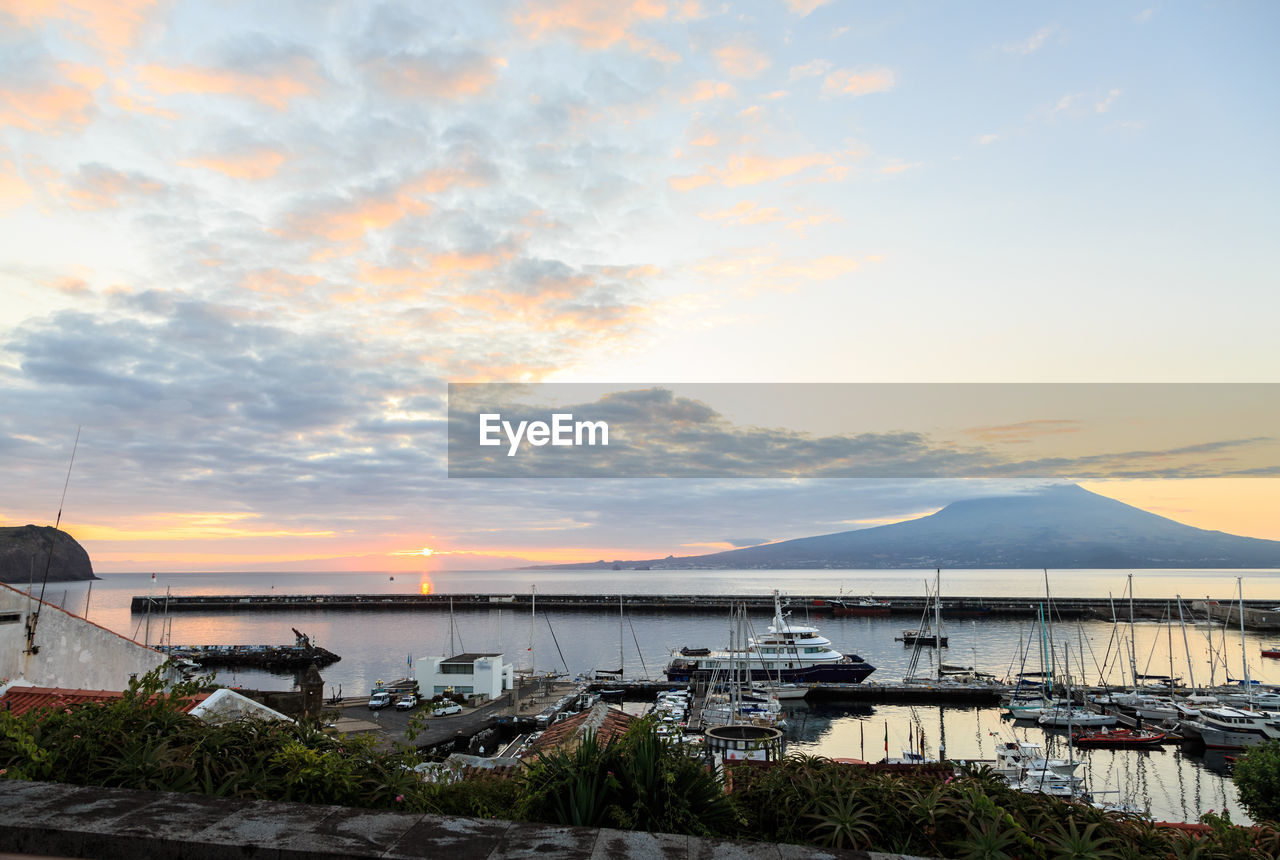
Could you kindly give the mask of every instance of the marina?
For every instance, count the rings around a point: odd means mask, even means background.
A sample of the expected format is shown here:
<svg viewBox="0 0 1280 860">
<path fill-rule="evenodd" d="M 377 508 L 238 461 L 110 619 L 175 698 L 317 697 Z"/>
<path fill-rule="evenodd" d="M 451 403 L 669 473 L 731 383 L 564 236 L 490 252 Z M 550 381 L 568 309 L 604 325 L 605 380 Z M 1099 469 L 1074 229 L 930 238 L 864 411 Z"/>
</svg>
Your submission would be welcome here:
<svg viewBox="0 0 1280 860">
<path fill-rule="evenodd" d="M 1000 715 L 999 696 L 1006 686 L 947 674 L 952 666 L 1015 681 L 1029 639 L 1041 639 L 1036 614 L 945 617 L 948 648 L 908 648 L 893 639 L 921 620 L 927 571 L 917 572 L 920 583 L 912 611 L 849 616 L 812 604 L 813 596 L 863 593 L 887 603 L 913 579 L 894 572 L 697 572 L 645 572 L 645 578 L 602 578 L 599 572 L 497 572 L 380 576 L 361 574 L 160 575 L 157 590 L 171 589 L 172 641 L 208 643 L 279 642 L 292 623 L 343 659 L 324 670 L 325 689 L 370 690 L 378 679 L 404 675 L 406 650 L 420 663 L 428 655 L 480 650 L 503 653 L 521 671 L 521 715 L 533 733 L 538 718 L 548 725 L 562 713 L 559 702 L 577 686 L 571 679 L 604 670 L 594 688 L 637 716 L 652 710 L 660 693 L 683 686 L 664 677 L 672 654 L 686 648 L 720 650 L 731 641 L 730 605 L 742 594 L 755 597 L 746 614 L 760 634 L 774 619 L 771 590 L 782 582 L 792 624 L 817 628 L 837 652 L 860 656 L 876 671 L 857 684 L 818 683 L 801 699 L 780 701 L 786 752 L 875 761 L 912 749 L 929 757 L 992 760 L 1000 743 L 1039 743 L 1049 757 L 1067 759 L 1069 730 Z M 1215 594 L 1226 604 L 1236 587 L 1236 572 L 1156 572 L 1135 574 L 1135 624 L 1128 625 L 1128 599 L 1117 600 L 1113 624 L 1108 590 L 1124 591 L 1126 577 L 1114 571 L 1049 572 L 1055 591 L 1071 589 L 1103 610 L 1104 618 L 1063 618 L 1054 635 L 1059 652 L 1069 642 L 1078 705 L 1108 685 L 1131 692 L 1130 640 L 1138 674 L 1159 691 L 1155 674 L 1181 677 L 1179 690 L 1191 687 L 1175 604 L 1170 600 L 1140 597 L 1175 589 L 1185 594 Z M 1166 820 L 1194 821 L 1205 808 L 1230 809 L 1237 821 L 1246 818 L 1235 799 L 1226 751 L 1171 739 L 1153 748 L 1075 747 L 1092 791 L 1136 798 Z M 1239 622 L 1210 624 L 1202 614 L 1186 620 L 1196 686 L 1221 686 L 1243 678 Z M 943 572 L 943 608 L 953 597 L 978 606 L 985 594 L 1026 594 L 1029 605 L 1045 603 L 1035 590 L 1043 572 Z M 150 575 L 110 575 L 94 585 L 90 620 L 127 632 L 138 625 L 132 597 L 146 593 Z M 173 598 L 209 596 L 273 598 L 273 592 L 299 603 L 293 614 L 277 611 L 172 611 Z M 218 682 L 258 689 L 288 689 L 296 683 L 295 673 L 229 666 L 218 670 Z M 1274 635 L 1244 631 L 1249 677 L 1263 686 L 1280 683 L 1280 662 L 1260 657 Z M 430 612 L 411 606 L 366 608 L 328 606 L 330 596 L 419 597 L 426 587 L 435 601 Z M 1246 573 L 1246 606 L 1280 603 L 1280 573 Z M 533 665 L 549 690 L 535 703 L 525 697 Z M 1026 656 L 1023 689 L 1035 688 L 1038 644 Z M 571 608 L 584 594 L 598 601 L 595 610 Z M 1174 671 L 1169 671 L 1169 623 L 1174 618 Z M 637 609 L 646 605 L 684 604 L 671 612 Z M 530 588 L 537 585 L 537 616 L 531 619 Z M 1117 725 L 1132 728 L 1133 718 L 1117 712 Z M 307 606 L 300 598 L 325 597 L 324 604 Z M 84 605 L 84 589 L 64 599 Z M 620 632 L 619 594 L 627 615 Z"/>
</svg>

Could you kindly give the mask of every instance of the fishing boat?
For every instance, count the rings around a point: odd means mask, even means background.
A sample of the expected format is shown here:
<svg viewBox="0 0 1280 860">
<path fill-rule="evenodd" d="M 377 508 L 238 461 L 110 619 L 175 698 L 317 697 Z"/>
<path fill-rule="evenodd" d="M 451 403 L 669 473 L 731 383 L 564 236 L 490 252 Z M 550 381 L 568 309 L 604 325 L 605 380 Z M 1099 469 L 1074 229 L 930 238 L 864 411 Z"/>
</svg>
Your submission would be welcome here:
<svg viewBox="0 0 1280 860">
<path fill-rule="evenodd" d="M 834 616 L 849 616 L 853 617 L 872 616 L 882 616 L 890 614 L 892 607 L 891 603 L 875 600 L 869 597 L 859 598 L 860 599 L 847 598 L 828 599 L 826 605 Z"/>
<path fill-rule="evenodd" d="M 1072 739 L 1076 746 L 1081 747 L 1144 748 L 1158 747 L 1167 737 L 1166 732 L 1137 730 L 1125 728 L 1103 728 L 1093 731 L 1084 731 L 1072 734 Z"/>
<path fill-rule="evenodd" d="M 747 637 L 745 645 L 726 649 L 683 648 L 674 652 L 665 672 L 668 681 L 682 683 L 720 671 L 727 677 L 735 673 L 747 675 L 750 681 L 807 684 L 813 682 L 860 683 L 876 669 L 856 654 L 847 655 L 833 649 L 831 641 L 819 634 L 818 628 L 793 624 L 788 613 L 783 612 L 779 592 L 774 591 L 774 620 L 764 635 Z"/>
</svg>

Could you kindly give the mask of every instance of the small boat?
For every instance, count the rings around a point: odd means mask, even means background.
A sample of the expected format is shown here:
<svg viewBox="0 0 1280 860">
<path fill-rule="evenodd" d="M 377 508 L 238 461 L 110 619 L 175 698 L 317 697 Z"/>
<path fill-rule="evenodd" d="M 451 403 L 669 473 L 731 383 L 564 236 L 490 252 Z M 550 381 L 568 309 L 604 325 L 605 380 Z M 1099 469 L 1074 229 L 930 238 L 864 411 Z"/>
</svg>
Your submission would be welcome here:
<svg viewBox="0 0 1280 860">
<path fill-rule="evenodd" d="M 851 598 L 830 599 L 826 601 L 826 605 L 835 616 L 850 616 L 854 617 L 869 616 L 881 616 L 890 614 L 892 607 L 890 603 L 866 597 L 855 600 Z"/>
<path fill-rule="evenodd" d="M 1262 647 L 1261 656 L 1271 658 L 1276 658 L 1280 659 L 1280 644 L 1273 644 Z"/>
<path fill-rule="evenodd" d="M 939 636 L 931 633 L 926 633 L 922 634 L 915 630 L 903 630 L 903 634 L 899 637 L 895 637 L 895 641 L 902 641 L 905 646 L 911 647 L 918 644 L 923 646 L 938 647 L 948 647 L 948 636 L 944 635 Z"/>
<path fill-rule="evenodd" d="M 782 700 L 790 700 L 803 699 L 809 692 L 811 688 L 808 684 L 785 683 L 773 684 L 758 681 L 751 684 L 751 692 L 763 695 L 771 694 Z"/>
<path fill-rule="evenodd" d="M 1165 732 L 1122 728 L 1102 728 L 1097 730 L 1073 733 L 1072 739 L 1076 746 L 1084 747 L 1150 748 L 1159 746 L 1167 736 Z"/>
<path fill-rule="evenodd" d="M 1039 725 L 1053 727 L 1096 726 L 1113 726 L 1119 721 L 1115 715 L 1105 714 L 1098 714 L 1091 711 L 1079 709 L 1074 709 L 1069 712 L 1065 709 L 1058 709 L 1040 714 L 1037 720 Z"/>
</svg>

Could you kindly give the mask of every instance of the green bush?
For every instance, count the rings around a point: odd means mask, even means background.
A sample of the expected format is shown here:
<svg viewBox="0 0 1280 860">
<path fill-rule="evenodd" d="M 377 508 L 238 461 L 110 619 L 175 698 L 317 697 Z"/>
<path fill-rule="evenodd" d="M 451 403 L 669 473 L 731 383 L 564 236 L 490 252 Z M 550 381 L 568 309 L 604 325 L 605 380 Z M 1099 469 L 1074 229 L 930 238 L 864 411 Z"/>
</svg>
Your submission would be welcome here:
<svg viewBox="0 0 1280 860">
<path fill-rule="evenodd" d="M 1236 761 L 1233 774 L 1233 778 L 1241 802 L 1255 820 L 1275 822 L 1280 821 L 1280 741 L 1272 740 L 1263 744 L 1250 748 L 1245 755 Z"/>
</svg>

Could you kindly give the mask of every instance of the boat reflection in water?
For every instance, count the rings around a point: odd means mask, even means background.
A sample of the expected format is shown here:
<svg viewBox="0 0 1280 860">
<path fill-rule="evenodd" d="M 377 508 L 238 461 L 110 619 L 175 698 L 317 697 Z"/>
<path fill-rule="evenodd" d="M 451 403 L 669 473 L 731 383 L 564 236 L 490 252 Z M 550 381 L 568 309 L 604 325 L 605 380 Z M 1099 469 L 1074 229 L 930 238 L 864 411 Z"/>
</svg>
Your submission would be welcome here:
<svg viewBox="0 0 1280 860">
<path fill-rule="evenodd" d="M 749 672 L 751 681 L 770 681 L 782 683 L 808 683 L 818 681 L 830 683 L 859 683 L 876 670 L 857 655 L 846 655 L 831 648 L 831 641 L 820 635 L 817 628 L 792 624 L 782 609 L 779 594 L 774 590 L 775 615 L 766 635 L 749 637 L 745 647 L 716 650 L 701 648 L 684 648 L 674 652 L 665 672 L 670 682 L 686 682 L 715 673 L 731 674 Z"/>
</svg>

